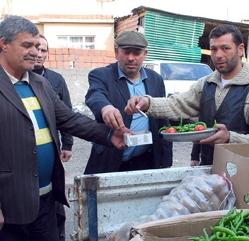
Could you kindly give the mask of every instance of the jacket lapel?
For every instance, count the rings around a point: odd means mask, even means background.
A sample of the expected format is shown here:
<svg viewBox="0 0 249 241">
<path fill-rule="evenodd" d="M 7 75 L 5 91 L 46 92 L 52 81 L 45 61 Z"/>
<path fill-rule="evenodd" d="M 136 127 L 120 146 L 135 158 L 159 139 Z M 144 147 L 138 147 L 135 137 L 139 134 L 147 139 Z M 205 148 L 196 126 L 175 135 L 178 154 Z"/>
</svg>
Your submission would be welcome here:
<svg viewBox="0 0 249 241">
<path fill-rule="evenodd" d="M 151 96 L 155 96 L 154 90 L 155 90 L 153 83 L 153 80 L 151 80 L 149 75 L 148 74 L 147 72 L 147 77 L 144 81 L 145 88 L 146 94 Z"/>
<path fill-rule="evenodd" d="M 115 86 L 114 87 L 120 94 L 120 95 L 124 101 L 126 106 L 127 101 L 130 97 L 129 89 L 128 88 L 127 84 L 125 80 L 120 80 L 118 74 L 118 65 L 116 62 L 112 67 L 113 71 L 114 81 Z"/>
<path fill-rule="evenodd" d="M 44 115 L 47 122 L 47 124 L 53 139 L 56 145 L 58 151 L 59 149 L 59 144 L 57 140 L 57 131 L 55 126 L 56 122 L 54 118 L 53 117 L 55 114 L 55 110 L 51 107 L 55 105 L 49 101 L 50 99 L 47 95 L 46 97 L 46 92 L 42 83 L 42 81 L 48 81 L 45 79 L 43 80 L 39 78 L 44 78 L 42 77 L 38 76 L 32 72 L 30 72 L 30 84 L 32 88 L 32 89 L 36 96 L 38 100 Z"/>
<path fill-rule="evenodd" d="M 130 97 L 129 89 L 128 88 L 127 84 L 125 80 L 116 80 L 120 82 L 118 84 L 116 81 L 116 87 L 118 90 L 120 94 L 126 103 L 127 101 Z"/>
<path fill-rule="evenodd" d="M 37 81 L 35 74 L 31 72 L 30 73 L 30 84 L 41 106 L 41 108 L 44 114 L 50 128 L 52 126 L 51 124 L 52 122 L 51 117 L 51 113 L 55 113 L 54 112 L 51 108 L 51 107 L 48 102 L 48 98 L 46 98 L 46 97 L 43 85 L 42 84 L 42 80 Z"/>
<path fill-rule="evenodd" d="M 29 119 L 31 119 L 30 118 L 20 98 L 15 90 L 15 89 L 8 76 L 1 66 L 0 67 L 0 91 L 6 98 L 10 102 L 23 114 Z"/>
</svg>

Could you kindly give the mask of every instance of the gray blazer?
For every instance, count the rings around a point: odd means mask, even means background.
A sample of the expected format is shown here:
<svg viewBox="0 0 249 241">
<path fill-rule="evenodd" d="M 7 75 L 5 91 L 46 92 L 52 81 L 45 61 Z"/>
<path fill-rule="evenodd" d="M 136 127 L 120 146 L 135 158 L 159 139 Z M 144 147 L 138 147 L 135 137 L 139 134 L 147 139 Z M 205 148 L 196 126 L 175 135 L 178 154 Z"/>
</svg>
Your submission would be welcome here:
<svg viewBox="0 0 249 241">
<path fill-rule="evenodd" d="M 39 206 L 39 188 L 36 157 L 36 145 L 33 125 L 29 116 L 11 81 L 0 65 L 0 209 L 2 209 L 3 215 L 6 223 L 15 224 L 23 224 L 31 222 L 37 217 Z M 110 144 L 107 137 L 109 133 L 110 129 L 105 126 L 94 121 L 87 117 L 71 111 L 57 96 L 49 84 L 43 77 L 29 71 L 30 81 L 30 85 L 38 99 L 43 110 L 54 142 L 57 149 L 57 153 L 52 180 L 53 194 L 56 200 L 67 205 L 65 194 L 65 183 L 64 170 L 61 162 L 59 159 L 59 142 L 57 129 L 78 137 L 83 138 L 89 141 L 98 142 L 102 144 Z"/>
</svg>

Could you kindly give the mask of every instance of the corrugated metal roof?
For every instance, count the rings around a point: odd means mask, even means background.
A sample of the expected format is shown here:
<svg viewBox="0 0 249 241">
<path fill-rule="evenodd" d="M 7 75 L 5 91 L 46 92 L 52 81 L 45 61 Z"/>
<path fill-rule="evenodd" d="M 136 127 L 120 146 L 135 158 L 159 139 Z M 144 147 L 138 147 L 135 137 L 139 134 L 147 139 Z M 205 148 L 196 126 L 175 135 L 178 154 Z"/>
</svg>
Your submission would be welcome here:
<svg viewBox="0 0 249 241">
<path fill-rule="evenodd" d="M 244 22 L 237 22 L 225 20 L 216 19 L 198 16 L 187 15 L 176 13 L 171 12 L 159 9 L 144 6 L 140 6 L 138 7 L 133 9 L 132 12 L 134 14 L 142 14 L 147 11 L 149 11 L 161 13 L 173 16 L 177 16 L 181 18 L 191 19 L 195 20 L 199 20 L 203 22 L 210 22 L 216 25 L 219 24 L 231 24 L 235 25 L 241 29 L 249 30 L 248 29 L 249 24 Z M 131 15 L 128 15 L 121 18 L 123 19 L 128 17 Z M 122 19 L 120 18 L 116 18 L 116 21 L 118 21 L 118 19 Z"/>
<path fill-rule="evenodd" d="M 144 24 L 145 36 L 149 43 L 148 50 L 148 54 L 147 59 L 150 60 L 158 59 L 167 60 L 183 61 L 194 62 L 200 62 L 201 56 L 201 49 L 202 48 L 198 47 L 199 37 L 202 36 L 204 28 L 204 23 L 198 20 L 190 19 L 183 19 L 182 17 L 169 15 L 163 13 L 150 11 L 146 11 L 144 18 Z"/>
</svg>

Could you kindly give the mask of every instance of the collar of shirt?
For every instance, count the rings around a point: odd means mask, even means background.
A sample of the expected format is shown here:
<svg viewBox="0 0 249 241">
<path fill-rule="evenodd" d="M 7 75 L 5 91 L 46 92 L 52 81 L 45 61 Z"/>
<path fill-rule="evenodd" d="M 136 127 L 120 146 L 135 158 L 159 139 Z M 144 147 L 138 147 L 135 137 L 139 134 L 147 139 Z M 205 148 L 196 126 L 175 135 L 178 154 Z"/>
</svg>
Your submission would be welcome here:
<svg viewBox="0 0 249 241">
<path fill-rule="evenodd" d="M 147 75 L 145 70 L 142 66 L 140 69 L 140 78 L 135 82 L 140 81 L 142 81 L 146 79 L 147 79 Z M 119 65 L 119 62 L 118 65 L 118 76 L 119 80 L 123 78 L 124 78 L 130 82 L 131 82 L 129 79 L 121 69 Z"/>
<path fill-rule="evenodd" d="M 228 84 L 225 86 L 238 85 L 248 85 L 249 83 L 249 77 L 248 79 L 249 73 L 249 64 L 247 63 L 242 63 L 242 68 L 240 72 L 235 76 L 231 79 L 230 80 Z M 221 84 L 221 75 L 216 69 L 214 72 L 207 76 L 203 77 L 203 79 L 206 79 L 207 77 L 207 81 L 210 82 L 216 83 L 217 85 Z"/>
<path fill-rule="evenodd" d="M 45 72 L 45 68 L 43 65 L 42 67 L 37 69 L 33 69 L 33 72 L 42 76 L 44 76 Z"/>
<path fill-rule="evenodd" d="M 22 80 L 19 80 L 10 74 L 4 69 L 4 70 L 10 79 L 13 85 L 17 83 L 19 81 L 21 81 L 29 83 L 29 75 L 28 71 L 25 72 L 21 79 Z"/>
</svg>

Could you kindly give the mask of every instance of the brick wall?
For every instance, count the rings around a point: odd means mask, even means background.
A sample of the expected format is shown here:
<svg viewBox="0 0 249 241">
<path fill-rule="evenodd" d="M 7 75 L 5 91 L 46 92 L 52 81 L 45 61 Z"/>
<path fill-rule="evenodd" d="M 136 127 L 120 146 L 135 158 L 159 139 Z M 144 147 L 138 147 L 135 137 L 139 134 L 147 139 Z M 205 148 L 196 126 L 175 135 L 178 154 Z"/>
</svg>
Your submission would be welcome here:
<svg viewBox="0 0 249 241">
<path fill-rule="evenodd" d="M 98 50 L 75 49 L 69 48 L 50 48 L 49 51 L 49 56 L 46 62 L 46 67 L 56 69 L 56 68 L 65 69 L 71 69 L 92 68 L 104 66 L 110 63 L 111 63 L 115 62 L 115 58 L 114 51 Z"/>
<path fill-rule="evenodd" d="M 124 19 L 121 18 L 121 19 L 115 22 L 115 28 L 116 34 L 118 34 L 124 31 L 136 31 L 138 27 L 138 21 L 139 17 L 136 13 L 135 15 L 132 15 Z"/>
</svg>

